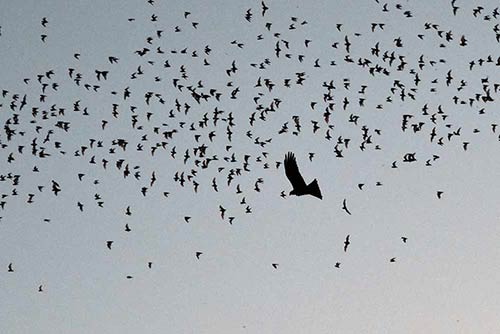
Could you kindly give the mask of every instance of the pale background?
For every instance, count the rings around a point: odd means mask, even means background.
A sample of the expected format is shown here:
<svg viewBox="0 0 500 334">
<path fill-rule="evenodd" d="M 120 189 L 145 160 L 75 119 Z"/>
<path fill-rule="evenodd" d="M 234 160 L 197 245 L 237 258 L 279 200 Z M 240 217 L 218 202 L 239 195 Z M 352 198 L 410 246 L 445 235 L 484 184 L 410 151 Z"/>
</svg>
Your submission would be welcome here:
<svg viewBox="0 0 500 334">
<path fill-rule="evenodd" d="M 29 97 L 18 128 L 27 132 L 25 138 L 17 136 L 0 154 L 0 173 L 22 174 L 17 197 L 9 195 L 0 223 L 0 333 L 494 333 L 500 331 L 499 203 L 498 170 L 500 163 L 498 135 L 491 132 L 490 124 L 499 121 L 497 101 L 484 106 L 487 114 L 478 115 L 479 107 L 456 106 L 450 101 L 461 78 L 469 83 L 460 96 L 467 97 L 481 91 L 481 77 L 498 82 L 498 68 L 492 65 L 468 71 L 469 60 L 499 55 L 492 28 L 497 21 L 484 21 L 481 17 L 492 12 L 496 1 L 459 2 L 460 11 L 454 18 L 449 1 L 401 1 L 405 10 L 411 10 L 414 17 L 407 20 L 392 0 L 386 14 L 375 1 L 266 1 L 270 9 L 262 20 L 259 1 L 156 1 L 154 7 L 143 1 L 26 1 L 0 3 L 0 88 Z M 200 191 L 195 195 L 190 184 L 183 189 L 171 180 L 175 171 L 188 170 L 181 162 L 185 150 L 195 144 L 190 131 L 179 132 L 166 151 L 159 150 L 152 159 L 147 142 L 143 153 L 134 150 L 142 135 L 131 128 L 129 105 L 137 105 L 142 125 L 147 109 L 155 113 L 152 122 L 178 128 L 178 121 L 196 122 L 217 104 L 199 108 L 186 92 L 181 95 L 170 83 L 184 63 L 193 86 L 199 80 L 226 93 L 218 107 L 235 115 L 233 150 L 241 161 L 245 153 L 256 157 L 263 151 L 244 135 L 249 128 L 248 117 L 254 110 L 255 83 L 258 77 L 271 78 L 277 87 L 262 100 L 278 97 L 283 101 L 278 111 L 253 127 L 254 137 L 274 138 L 266 148 L 270 170 L 252 160 L 252 172 L 239 178 L 254 213 L 246 215 L 233 188 L 225 187 L 225 174 L 216 172 L 216 166 L 225 166 L 225 124 L 221 124 L 207 155 L 217 154 L 220 160 L 199 175 Z M 45 110 L 55 103 L 66 108 L 65 120 L 71 122 L 70 132 L 56 131 L 51 141 L 60 140 L 68 153 L 63 157 L 48 143 L 53 156 L 42 160 L 30 155 L 34 126 L 29 124 L 33 104 Z M 344 62 L 343 36 L 351 38 L 351 57 L 373 59 L 369 49 L 379 42 L 382 50 L 404 54 L 409 65 L 404 74 L 391 69 L 391 77 L 369 75 L 367 71 Z M 421 133 L 401 132 L 401 114 L 414 114 L 417 121 L 426 102 L 433 114 L 439 104 L 450 117 L 436 126 L 446 137 L 446 122 L 463 133 L 442 147 L 429 143 L 430 121 Z M 310 197 L 280 199 L 279 192 L 291 190 L 282 170 L 273 167 L 291 149 L 307 182 L 317 176 L 324 197 L 322 201 Z M 448 63 L 423 68 L 416 101 L 393 99 L 393 103 L 384 103 L 394 79 L 413 87 L 408 68 L 416 68 L 421 53 L 426 60 L 444 58 Z M 324 140 L 322 82 L 334 80 L 336 107 L 332 142 Z M 71 66 L 95 83 L 94 69 L 109 69 L 111 74 L 98 94 L 75 87 L 66 74 Z M 273 56 L 276 39 L 264 27 L 265 22 L 273 22 L 272 30 L 291 43 L 290 53 L 307 55 L 303 63 Z M 35 77 L 53 68 L 60 91 L 49 91 L 46 105 L 37 102 L 40 89 Z M 132 53 L 160 28 L 165 35 L 157 41 L 166 54 L 141 58 Z M 361 126 L 382 129 L 382 136 L 372 136 L 382 150 L 359 151 Z M 114 166 L 116 158 L 127 158 L 131 166 L 140 165 L 142 180 L 124 179 Z M 444 31 L 453 30 L 454 41 L 442 49 L 436 32 L 424 30 L 424 22 L 438 23 Z M 176 98 L 191 104 L 191 112 L 174 120 L 166 117 Z M 77 158 L 72 155 L 91 138 L 105 141 L 105 148 Z M 301 115 L 302 135 L 277 135 L 284 121 L 293 131 L 292 115 Z M 114 158 L 105 154 L 112 139 L 125 137 L 130 143 L 125 154 L 119 148 Z M 148 90 L 162 93 L 168 103 L 147 108 L 142 98 Z M 343 160 L 334 157 L 333 147 L 339 135 L 352 140 Z M 308 74 L 304 86 L 282 87 L 283 80 L 303 71 Z M 145 198 L 139 193 L 154 169 L 159 180 Z M 232 226 L 218 217 L 220 203 L 236 218 Z M 1 127 L 10 116 L 10 95 L 2 100 Z M 108 170 L 87 163 L 92 155 L 110 160 Z M 228 99 L 227 80 L 242 89 L 237 100 Z M 200 66 L 206 44 L 213 48 L 210 67 Z M 359 85 L 367 85 L 366 107 L 358 108 Z M 90 111 L 88 118 L 71 110 L 76 99 Z M 186 47 L 197 50 L 199 58 L 169 53 Z M 248 66 L 269 57 L 273 64 L 264 71 Z M 309 23 L 292 31 L 288 30 L 292 15 Z M 7 154 L 17 151 L 17 145 L 27 146 L 11 165 L 7 163 Z M 406 152 L 417 152 L 418 162 L 411 164 L 400 161 Z M 128 77 L 140 64 L 147 73 L 133 82 Z M 53 178 L 63 187 L 57 199 L 49 190 Z M 120 119 L 111 118 L 111 103 L 121 103 Z M 225 73 L 235 59 L 240 71 L 229 79 Z M 127 85 L 135 95 L 125 103 L 119 98 Z M 447 70 L 452 69 L 455 82 L 448 89 L 444 83 Z M 385 22 L 385 30 L 371 33 L 370 22 Z M 43 122 L 39 143 L 56 120 Z M 480 18 L 474 18 L 471 10 L 479 4 L 486 8 Z M 350 113 L 361 115 L 359 126 L 346 122 Z M 94 193 L 100 193 L 106 204 L 99 209 L 93 200 Z M 259 194 L 251 189 L 258 177 L 265 178 Z M 321 130 L 312 136 L 311 119 L 320 121 Z M 11 182 L 0 183 L 1 193 L 11 194 Z M 465 34 L 470 44 L 465 48 L 457 46 L 459 37 Z M 340 207 L 345 197 L 353 216 L 347 216 Z M 221 190 L 216 194 L 209 186 L 216 175 Z M 429 167 L 424 164 L 434 153 L 442 156 Z M 342 249 L 346 234 L 352 237 L 347 254 Z M 405 46 L 398 50 L 391 41 L 401 36 Z M 346 112 L 340 106 L 345 95 L 352 102 Z M 252 7 L 253 23 L 243 20 L 247 9 Z M 350 78 L 351 90 L 342 89 L 342 79 Z M 35 193 L 35 204 L 26 204 L 27 193 Z M 118 65 L 108 64 L 110 54 L 121 59 Z M 170 147 L 177 146 L 177 160 L 170 159 Z M 246 44 L 242 50 L 229 43 L 234 39 Z M 156 25 L 148 20 L 153 12 L 160 17 Z M 100 129 L 101 119 L 110 121 L 105 132 Z M 169 59 L 173 68 L 164 71 L 163 60 Z M 46 29 L 39 24 L 43 16 L 50 20 Z M 85 211 L 80 213 L 75 202 L 85 203 Z M 106 248 L 106 240 L 114 240 L 112 251 Z M 321 69 L 312 67 L 315 59 L 320 58 Z M 467 152 L 462 149 L 463 140 L 471 143 Z M 313 41 L 307 50 L 303 44 L 305 38 Z M 39 40 L 42 33 L 49 35 L 45 44 Z M 435 196 L 438 190 L 445 191 L 441 201 Z M 155 66 L 146 65 L 146 59 L 156 59 Z M 79 182 L 76 175 L 85 172 L 84 182 Z M 134 215 L 123 215 L 129 204 Z M 158 84 L 152 80 L 158 74 L 164 79 Z M 160 194 L 167 190 L 172 194 L 167 200 Z M 75 52 L 81 53 L 80 62 L 72 58 Z M 129 234 L 123 230 L 126 223 L 133 229 Z M 182 27 L 182 33 L 173 33 L 174 26 Z M 309 101 L 319 101 L 313 112 Z M 6 272 L 11 261 L 16 272 Z M 330 60 L 336 60 L 337 67 L 327 66 Z M 197 251 L 204 252 L 198 261 L 194 255 Z M 196 31 L 189 22 L 200 22 Z M 317 153 L 310 163 L 308 152 Z M 193 216 L 188 225 L 182 217 Z M 30 172 L 35 164 L 41 173 Z M 374 108 L 383 102 L 383 112 Z M 398 159 L 398 169 L 389 168 Z M 338 50 L 329 46 L 340 41 Z M 21 80 L 32 77 L 28 86 Z M 366 183 L 362 192 L 356 184 Z M 185 21 L 184 10 L 192 13 Z M 45 185 L 42 194 L 35 187 Z M 344 23 L 339 33 L 336 23 Z M 116 89 L 118 98 L 108 93 Z M 255 40 L 262 33 L 265 41 Z M 423 41 L 415 35 L 426 34 Z M 404 245 L 401 236 L 409 237 Z"/>
</svg>

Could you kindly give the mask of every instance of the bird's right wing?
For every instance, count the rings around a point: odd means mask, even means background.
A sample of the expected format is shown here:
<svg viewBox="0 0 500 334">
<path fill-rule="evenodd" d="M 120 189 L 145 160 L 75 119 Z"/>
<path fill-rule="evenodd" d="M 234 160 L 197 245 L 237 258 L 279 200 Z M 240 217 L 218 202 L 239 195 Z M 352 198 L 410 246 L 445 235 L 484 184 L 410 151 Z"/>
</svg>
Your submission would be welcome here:
<svg viewBox="0 0 500 334">
<path fill-rule="evenodd" d="M 292 152 L 288 152 L 285 156 L 284 165 L 285 169 L 285 173 L 287 177 L 291 183 L 294 189 L 298 189 L 307 187 L 306 186 L 306 184 L 304 180 L 299 171 L 295 157 L 293 153 Z"/>
</svg>

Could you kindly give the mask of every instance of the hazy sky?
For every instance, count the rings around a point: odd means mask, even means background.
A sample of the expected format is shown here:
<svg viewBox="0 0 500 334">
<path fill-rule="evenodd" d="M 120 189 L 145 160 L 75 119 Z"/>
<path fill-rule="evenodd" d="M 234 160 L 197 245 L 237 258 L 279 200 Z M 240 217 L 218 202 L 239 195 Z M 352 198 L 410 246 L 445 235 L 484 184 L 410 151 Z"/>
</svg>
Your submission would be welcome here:
<svg viewBox="0 0 500 334">
<path fill-rule="evenodd" d="M 0 3 L 0 90 L 6 91 L 0 102 L 0 175 L 21 175 L 17 186 L 7 177 L 0 185 L 4 208 L 0 212 L 0 333 L 492 333 L 500 331 L 500 275 L 498 183 L 499 132 L 491 127 L 499 121 L 497 95 L 498 76 L 495 1 L 456 1 L 456 16 L 449 1 L 400 1 L 381 0 L 265 1 L 268 10 L 262 18 L 260 1 L 126 1 L 97 1 L 28 0 Z M 287 151 L 293 151 L 306 182 L 317 178 L 324 198 L 286 196 L 291 189 L 281 163 Z M 206 169 L 196 166 L 193 148 L 206 144 L 206 157 L 218 156 Z M 188 89 L 203 81 L 196 93 L 221 92 L 220 102 L 212 97 L 198 105 Z M 329 129 L 322 115 L 329 104 L 323 100 L 330 80 L 334 86 Z M 249 155 L 249 168 L 227 185 L 228 172 L 243 167 L 244 155 Z M 183 186 L 173 180 L 175 173 L 189 175 L 198 173 Z M 52 155 L 42 158 L 31 154 L 34 137 L 40 150 Z M 235 122 L 231 143 L 226 136 L 230 112 Z M 336 158 L 335 149 L 340 137 L 351 141 L 337 146 L 345 157 Z M 125 151 L 111 143 L 122 138 L 129 142 Z M 274 100 L 274 109 L 260 118 L 259 104 L 267 109 Z M 107 80 L 97 81 L 95 71 L 108 71 Z M 215 107 L 223 111 L 216 126 L 212 120 Z M 406 153 L 415 153 L 417 162 L 402 162 Z M 406 132 L 401 130 L 403 115 L 411 115 Z M 301 132 L 295 135 L 294 116 L 300 117 Z M 275 88 L 254 87 L 269 78 Z M 151 155 L 151 147 L 163 141 L 167 145 Z M 53 180 L 62 188 L 56 197 L 51 190 Z M 59 121 L 70 123 L 67 133 L 56 125 Z M 17 132 L 8 142 L 5 125 Z M 369 72 L 377 65 L 390 74 Z M 149 91 L 156 94 L 147 105 L 144 97 Z M 351 242 L 346 253 L 342 248 L 348 234 Z M 150 51 L 143 57 L 134 52 L 147 47 Z M 219 205 L 227 209 L 225 219 L 220 218 Z M 305 79 L 302 86 L 295 82 L 302 71 Z M 352 216 L 341 209 L 344 198 Z M 199 126 L 206 113 L 209 120 L 206 127 Z M 176 129 L 171 140 L 161 134 Z M 482 101 L 488 90 L 494 102 Z M 118 57 L 118 64 L 110 64 L 108 56 Z M 79 86 L 73 80 L 78 72 L 82 78 Z M 371 62 L 365 68 L 357 64 L 367 59 Z M 228 76 L 233 61 L 238 70 Z M 122 99 L 127 86 L 132 97 Z M 122 177 L 127 164 L 132 175 Z M 149 186 L 153 171 L 158 181 Z M 19 110 L 24 94 L 28 104 Z M 285 123 L 289 132 L 278 134 Z M 260 192 L 253 190 L 261 177 Z M 251 8 L 251 23 L 244 19 Z M 237 99 L 229 98 L 238 86 Z M 312 121 L 321 128 L 314 134 Z M 351 44 L 349 52 L 345 48 L 346 37 Z M 412 130 L 422 121 L 421 132 Z M 437 138 L 429 142 L 434 127 Z M 362 136 L 365 127 L 371 142 Z M 468 45 L 459 46 L 463 35 Z M 186 149 L 191 157 L 183 163 Z M 235 193 L 237 183 L 244 194 Z M 184 87 L 174 88 L 173 79 Z M 215 177 L 218 193 L 211 186 Z M 277 42 L 282 54 L 275 55 Z M 378 58 L 371 50 L 379 47 Z M 256 143 L 270 139 L 263 147 Z M 115 165 L 122 158 L 121 171 Z"/>
</svg>

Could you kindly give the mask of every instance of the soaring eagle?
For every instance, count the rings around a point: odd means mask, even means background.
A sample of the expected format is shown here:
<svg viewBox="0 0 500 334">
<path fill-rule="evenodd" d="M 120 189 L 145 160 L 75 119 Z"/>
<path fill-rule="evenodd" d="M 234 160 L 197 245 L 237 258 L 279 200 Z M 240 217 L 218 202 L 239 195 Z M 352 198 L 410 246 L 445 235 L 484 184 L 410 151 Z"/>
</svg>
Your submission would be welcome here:
<svg viewBox="0 0 500 334">
<path fill-rule="evenodd" d="M 304 180 L 300 173 L 294 154 L 292 152 L 288 152 L 285 156 L 284 162 L 285 172 L 286 175 L 293 187 L 292 191 L 288 194 L 298 196 L 307 195 L 311 195 L 316 197 L 322 200 L 322 196 L 317 180 L 315 179 L 309 184 L 307 185 Z"/>
</svg>

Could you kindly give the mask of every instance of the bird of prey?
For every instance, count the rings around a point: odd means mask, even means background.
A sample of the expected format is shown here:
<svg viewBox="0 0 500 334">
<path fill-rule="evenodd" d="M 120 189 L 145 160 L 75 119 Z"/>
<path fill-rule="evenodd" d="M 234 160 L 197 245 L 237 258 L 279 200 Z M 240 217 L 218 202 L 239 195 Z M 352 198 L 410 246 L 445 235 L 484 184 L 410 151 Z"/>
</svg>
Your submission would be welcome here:
<svg viewBox="0 0 500 334">
<path fill-rule="evenodd" d="M 285 173 L 293 187 L 292 191 L 290 191 L 289 195 L 294 195 L 298 196 L 307 195 L 311 195 L 316 197 L 322 200 L 322 195 L 317 181 L 315 178 L 308 186 L 300 173 L 294 154 L 292 152 L 288 152 L 284 159 Z"/>
</svg>

